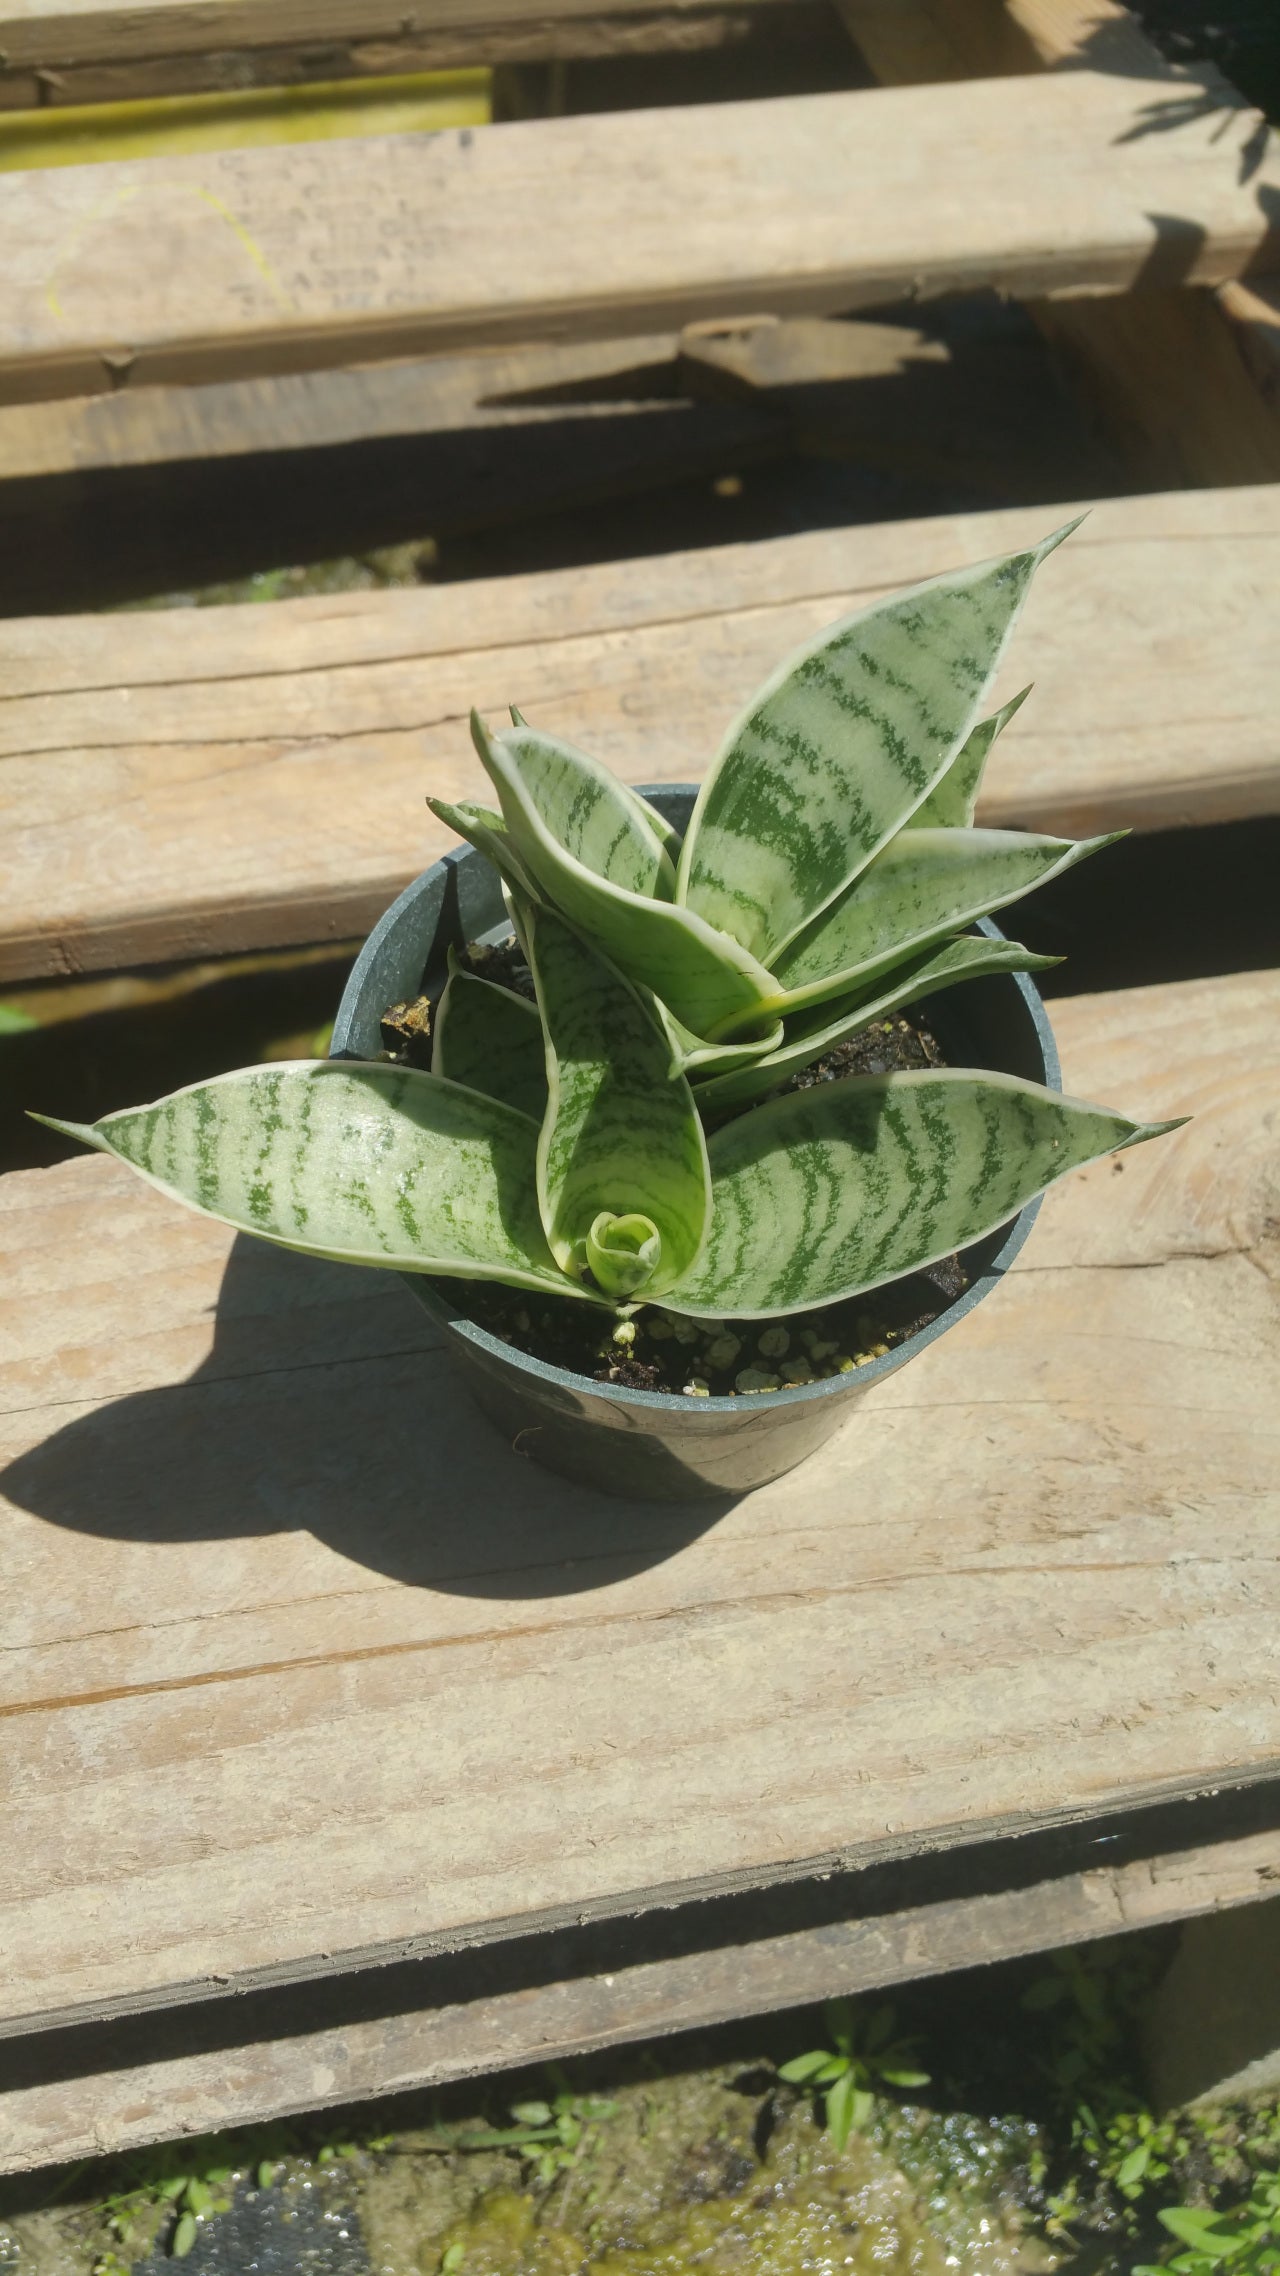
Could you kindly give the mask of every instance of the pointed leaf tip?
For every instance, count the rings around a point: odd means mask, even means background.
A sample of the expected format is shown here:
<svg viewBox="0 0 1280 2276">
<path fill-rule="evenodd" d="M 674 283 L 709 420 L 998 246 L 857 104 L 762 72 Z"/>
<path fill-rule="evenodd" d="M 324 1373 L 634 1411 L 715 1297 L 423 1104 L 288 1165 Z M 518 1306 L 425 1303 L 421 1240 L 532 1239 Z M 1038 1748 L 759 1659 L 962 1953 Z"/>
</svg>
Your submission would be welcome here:
<svg viewBox="0 0 1280 2276">
<path fill-rule="evenodd" d="M 1086 509 L 1052 532 L 1037 545 L 1029 549 L 1034 558 L 1037 567 L 1088 519 L 1091 509 Z"/>
<path fill-rule="evenodd" d="M 113 1151 L 107 1141 L 94 1126 L 50 1116 L 31 1109 L 25 1110 L 28 1118 L 63 1135 L 70 1137 L 96 1150 L 107 1152 Z"/>
<path fill-rule="evenodd" d="M 1166 1121 L 1136 1125 L 1131 1134 L 1114 1150 L 1121 1151 L 1173 1132 L 1188 1125 L 1194 1119 L 1189 1114 Z"/>
</svg>

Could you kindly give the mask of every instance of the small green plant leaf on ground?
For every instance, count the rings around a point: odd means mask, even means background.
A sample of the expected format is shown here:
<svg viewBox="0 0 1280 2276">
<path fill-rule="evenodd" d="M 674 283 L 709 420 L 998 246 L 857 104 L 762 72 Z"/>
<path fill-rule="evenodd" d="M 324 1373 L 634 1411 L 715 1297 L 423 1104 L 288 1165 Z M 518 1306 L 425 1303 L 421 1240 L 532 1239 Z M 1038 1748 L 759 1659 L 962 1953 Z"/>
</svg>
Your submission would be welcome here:
<svg viewBox="0 0 1280 2276">
<path fill-rule="evenodd" d="M 830 2048 L 812 2050 L 779 2066 L 778 2077 L 791 2084 L 823 2089 L 824 2126 L 838 2155 L 843 2155 L 853 2132 L 865 2130 L 875 2116 L 876 2090 L 886 2084 L 901 2088 L 929 2085 L 929 2075 L 912 2061 L 916 2040 L 894 2037 L 894 2008 L 885 2002 L 870 2012 L 859 2011 L 847 1999 L 828 2002 L 824 2012 L 833 2043 Z"/>
<path fill-rule="evenodd" d="M 1183 2249 L 1159 2264 L 1135 2269 L 1134 2276 L 1163 2276 L 1166 2270 L 1176 2271 L 1178 2276 L 1214 2276 L 1218 2270 L 1230 2270 L 1233 2276 L 1273 2276 L 1280 2268 L 1280 2174 L 1274 2170 L 1256 2175 L 1247 2201 L 1225 2210 L 1187 2206 L 1161 2208 L 1158 2219 Z"/>
<path fill-rule="evenodd" d="M 170 2248 L 171 2256 L 175 2258 L 182 2258 L 188 2255 L 194 2246 L 197 2235 L 197 2221 L 195 2213 L 188 2210 L 181 2214 L 175 2228 Z"/>
</svg>

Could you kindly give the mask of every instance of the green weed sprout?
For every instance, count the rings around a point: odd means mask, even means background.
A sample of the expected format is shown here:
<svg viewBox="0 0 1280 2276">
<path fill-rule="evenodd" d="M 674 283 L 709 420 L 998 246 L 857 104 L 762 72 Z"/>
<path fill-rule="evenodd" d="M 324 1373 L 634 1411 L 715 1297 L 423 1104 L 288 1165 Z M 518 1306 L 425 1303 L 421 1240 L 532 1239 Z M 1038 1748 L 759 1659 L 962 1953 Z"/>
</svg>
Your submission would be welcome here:
<svg viewBox="0 0 1280 2276">
<path fill-rule="evenodd" d="M 780 2066 L 778 2075 L 789 2084 L 810 2086 L 822 2094 L 826 2129 L 838 2154 L 842 2154 L 853 2131 L 865 2129 L 873 2117 L 877 2087 L 886 2086 L 905 2089 L 929 2085 L 929 2074 L 917 2068 L 914 2061 L 915 2039 L 894 2038 L 894 2009 L 882 2004 L 863 2020 L 848 2000 L 834 2000 L 823 2009 L 833 2046 L 803 2054 Z"/>
</svg>

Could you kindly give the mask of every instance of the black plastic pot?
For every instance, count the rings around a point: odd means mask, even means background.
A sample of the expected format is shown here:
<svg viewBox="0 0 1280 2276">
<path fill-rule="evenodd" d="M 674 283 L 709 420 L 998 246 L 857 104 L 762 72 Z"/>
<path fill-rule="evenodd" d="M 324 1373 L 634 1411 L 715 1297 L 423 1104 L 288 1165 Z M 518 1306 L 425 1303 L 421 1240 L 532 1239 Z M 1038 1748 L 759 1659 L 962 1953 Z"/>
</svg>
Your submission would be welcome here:
<svg viewBox="0 0 1280 2276">
<path fill-rule="evenodd" d="M 1009 1224 L 962 1253 L 970 1286 L 936 1321 L 858 1371 L 784 1390 L 745 1397 L 691 1397 L 638 1391 L 599 1383 L 514 1350 L 464 1316 L 449 1292 L 460 1284 L 406 1274 L 408 1285 L 445 1330 L 449 1350 L 479 1406 L 518 1449 L 556 1471 L 628 1499 L 676 1501 L 741 1494 L 790 1470 L 826 1440 L 870 1387 L 901 1366 L 963 1317 L 995 1287 L 1026 1239 L 1040 1204 L 1034 1200 Z M 443 985 L 448 948 L 509 931 L 496 873 L 473 849 L 460 847 L 408 887 L 371 933 L 349 979 L 335 1025 L 331 1055 L 372 1059 L 382 1050 L 379 1018 L 388 1005 Z M 1024 975 L 994 975 L 948 991 L 926 1005 L 927 1018 L 952 1064 L 984 1066 L 1061 1088 L 1057 1053 L 1041 998 Z M 644 792 L 679 829 L 685 827 L 695 796 L 694 787 L 663 785 Z M 986 920 L 979 929 L 998 939 L 999 929 Z"/>
</svg>

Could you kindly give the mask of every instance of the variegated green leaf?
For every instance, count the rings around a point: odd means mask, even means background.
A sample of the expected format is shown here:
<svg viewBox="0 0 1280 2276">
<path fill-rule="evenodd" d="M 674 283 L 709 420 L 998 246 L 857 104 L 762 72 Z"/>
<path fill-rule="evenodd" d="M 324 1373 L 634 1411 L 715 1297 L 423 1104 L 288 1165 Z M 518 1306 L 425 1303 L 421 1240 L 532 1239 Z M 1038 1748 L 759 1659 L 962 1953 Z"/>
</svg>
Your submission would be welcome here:
<svg viewBox="0 0 1280 2276">
<path fill-rule="evenodd" d="M 621 788 L 625 800 L 648 830 L 655 836 L 674 862 L 678 856 L 682 833 L 642 793 L 630 785 L 622 784 Z M 594 772 L 598 767 L 598 763 L 563 743 L 556 745 L 563 752 L 568 752 Z M 509 706 L 512 726 L 520 730 L 529 730 L 529 723 L 517 707 Z"/>
<path fill-rule="evenodd" d="M 319 1060 L 251 1068 L 191 1086 L 145 1108 L 112 1113 L 93 1126 L 39 1119 L 126 1162 L 162 1191 L 208 1216 L 286 1247 L 354 1263 L 393 1266 L 401 1270 L 482 1278 L 563 1294 L 590 1295 L 564 1278 L 549 1251 L 538 1210 L 536 1174 L 537 1124 L 508 1106 L 430 1074 L 378 1064 Z"/>
<path fill-rule="evenodd" d="M 1031 692 L 1030 684 L 972 730 L 958 754 L 920 807 L 909 817 L 905 827 L 969 827 L 973 825 L 977 799 L 988 757 L 995 742 Z"/>
<path fill-rule="evenodd" d="M 469 801 L 452 803 L 429 796 L 425 801 L 432 812 L 490 862 L 507 886 L 527 896 L 534 896 L 536 889 L 502 815 Z"/>
<path fill-rule="evenodd" d="M 546 1108 L 547 1094 L 543 1030 L 536 1006 L 504 987 L 494 985 L 462 969 L 452 972 L 436 1011 L 432 1037 L 432 1073 L 499 1100 L 540 1123 Z"/>
<path fill-rule="evenodd" d="M 600 763 L 555 738 L 531 729 L 521 720 L 493 736 L 473 712 L 472 730 L 477 749 L 501 796 L 504 778 L 518 780 L 527 803 L 563 851 L 597 876 L 629 892 L 669 903 L 674 899 L 675 871 L 667 846 L 673 833 L 643 798 Z M 491 760 L 495 747 L 502 752 L 502 773 L 495 773 Z M 508 824 L 519 837 L 520 816 L 507 813 Z"/>
<path fill-rule="evenodd" d="M 776 1022 L 776 1012 L 765 1017 L 761 1008 L 775 989 L 770 975 L 742 948 L 687 911 L 624 888 L 601 875 L 563 849 L 529 795 L 521 773 L 502 741 L 488 737 L 477 723 L 477 741 L 502 803 L 503 815 L 536 888 L 535 898 L 556 906 L 576 929 L 590 937 L 630 980 L 653 991 L 694 1034 L 713 1042 L 748 1031 L 767 1033 Z"/>
<path fill-rule="evenodd" d="M 1026 894 L 1125 833 L 1074 842 L 1015 832 L 944 828 L 904 831 L 884 849 L 866 871 L 776 961 L 779 1008 L 787 1013 L 859 990 L 911 955 Z"/>
<path fill-rule="evenodd" d="M 794 1015 L 786 1023 L 784 1041 L 765 1058 L 697 1083 L 694 1096 L 703 1116 L 741 1107 L 767 1095 L 799 1070 L 815 1062 L 871 1023 L 925 997 L 935 995 L 960 982 L 994 973 L 1044 970 L 1062 961 L 1059 957 L 1037 955 L 1018 943 L 969 935 L 919 953 L 852 1000 L 821 1004 Z"/>
<path fill-rule="evenodd" d="M 827 629 L 778 667 L 731 730 L 699 795 L 678 870 L 677 899 L 767 964 L 858 875 L 929 794 L 968 737 L 1036 567 L 1075 523 L 1028 551 L 933 580 L 869 607 Z"/>
<path fill-rule="evenodd" d="M 1177 1125 L 1144 1125 L 1004 1074 L 941 1070 L 876 1077 L 851 1077 L 773 1100 L 725 1125 L 711 1137 L 712 1230 L 703 1258 L 664 1299 L 665 1308 L 699 1317 L 783 1315 L 858 1294 L 942 1258 L 1004 1224 L 1029 1200 L 1071 1169 Z"/>
<path fill-rule="evenodd" d="M 641 1289 L 655 1297 L 695 1263 L 706 1236 L 711 1208 L 706 1143 L 687 1081 L 672 1066 L 668 1037 L 648 1006 L 608 962 L 549 909 L 527 905 L 519 911 L 547 1040 L 549 1099 L 538 1148 L 538 1193 L 552 1255 L 568 1274 L 589 1266 L 608 1295 L 621 1299 Z"/>
<path fill-rule="evenodd" d="M 655 1012 L 665 1026 L 670 1040 L 673 1063 L 692 1080 L 724 1071 L 751 1066 L 783 1044 L 785 1029 L 780 1017 L 755 1040 L 738 1044 L 708 1044 L 682 1025 L 657 998 L 652 998 Z"/>
</svg>

